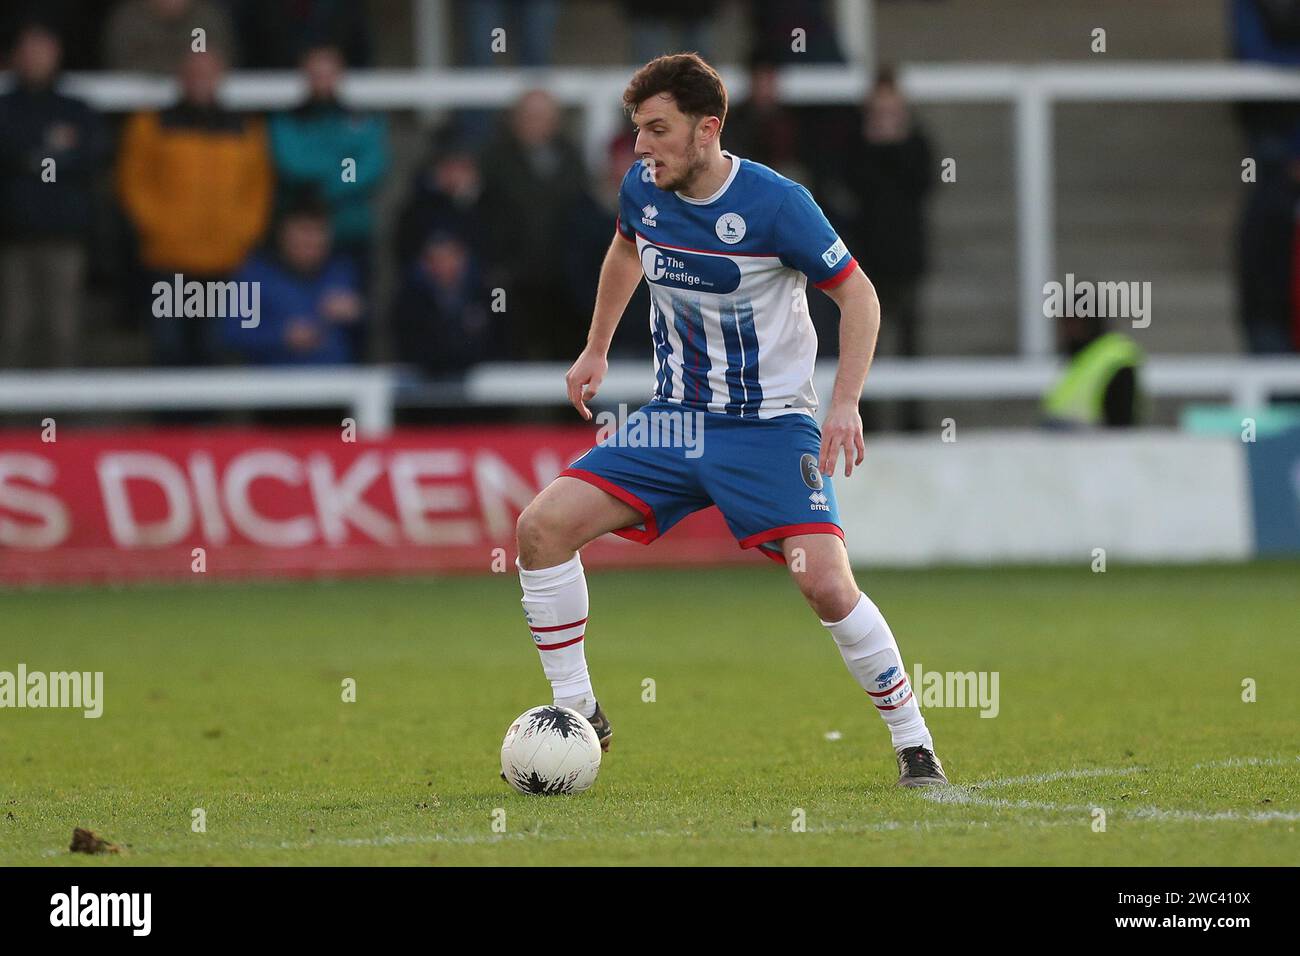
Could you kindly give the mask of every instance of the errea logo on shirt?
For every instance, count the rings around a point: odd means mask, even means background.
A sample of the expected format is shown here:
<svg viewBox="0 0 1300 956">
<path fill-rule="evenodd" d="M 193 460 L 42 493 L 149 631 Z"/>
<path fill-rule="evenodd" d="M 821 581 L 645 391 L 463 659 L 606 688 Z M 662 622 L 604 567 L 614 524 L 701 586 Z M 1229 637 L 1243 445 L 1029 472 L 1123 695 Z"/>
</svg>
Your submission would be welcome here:
<svg viewBox="0 0 1300 956">
<path fill-rule="evenodd" d="M 833 267 L 847 255 L 847 249 L 842 239 L 836 236 L 836 240 L 833 245 L 823 252 L 821 257 L 828 267 Z"/>
<path fill-rule="evenodd" d="M 647 204 L 642 209 L 643 216 L 641 221 L 645 226 L 653 227 L 657 226 L 656 218 L 658 213 L 657 207 L 652 204 Z"/>
</svg>

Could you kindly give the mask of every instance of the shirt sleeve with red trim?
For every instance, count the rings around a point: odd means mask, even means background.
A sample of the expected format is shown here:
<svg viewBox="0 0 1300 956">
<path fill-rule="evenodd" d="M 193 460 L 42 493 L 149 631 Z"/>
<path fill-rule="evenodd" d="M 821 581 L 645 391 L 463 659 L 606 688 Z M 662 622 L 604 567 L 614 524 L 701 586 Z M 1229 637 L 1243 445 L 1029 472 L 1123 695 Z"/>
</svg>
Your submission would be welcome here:
<svg viewBox="0 0 1300 956">
<path fill-rule="evenodd" d="M 783 264 L 804 273 L 818 288 L 827 289 L 837 286 L 852 274 L 857 264 L 807 189 L 800 185 L 794 184 L 788 188 L 776 219 L 776 248 Z"/>
<path fill-rule="evenodd" d="M 621 207 L 622 203 L 620 201 L 620 212 L 616 219 L 616 230 L 619 235 L 630 241 L 635 242 L 635 234 L 633 228 L 627 225 L 624 219 Z"/>
<path fill-rule="evenodd" d="M 625 176 L 620 187 L 618 201 L 618 216 L 616 220 L 616 230 L 619 235 L 632 242 L 636 242 L 635 227 L 641 216 L 640 208 L 632 197 L 632 192 L 641 176 L 642 164 L 638 160 Z"/>
</svg>

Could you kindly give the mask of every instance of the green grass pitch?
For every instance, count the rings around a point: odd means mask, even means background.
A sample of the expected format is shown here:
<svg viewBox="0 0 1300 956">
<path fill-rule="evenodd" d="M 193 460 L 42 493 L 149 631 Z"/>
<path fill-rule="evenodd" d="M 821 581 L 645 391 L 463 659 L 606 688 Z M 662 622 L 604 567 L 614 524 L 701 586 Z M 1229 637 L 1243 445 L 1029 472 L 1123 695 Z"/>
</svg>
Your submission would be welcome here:
<svg viewBox="0 0 1300 956">
<path fill-rule="evenodd" d="M 515 576 L 238 585 L 222 584 L 0 593 L 0 670 L 103 670 L 105 711 L 97 721 L 68 710 L 0 710 L 0 863 L 11 865 L 304 864 L 1297 864 L 1300 856 L 1300 563 L 1270 562 L 1242 566 L 966 569 L 859 571 L 858 580 L 889 618 L 911 669 L 999 672 L 999 715 L 989 720 L 973 709 L 929 708 L 926 715 L 953 786 L 941 792 L 900 791 L 887 732 L 781 567 L 758 561 L 735 569 L 589 572 L 592 599 L 587 651 L 596 689 L 615 726 L 614 745 L 591 792 L 569 798 L 525 798 L 497 778 L 499 742 L 513 716 L 551 698 L 522 619 Z M 126 849 L 114 857 L 68 853 L 73 826 L 90 827 Z M 357 702 L 343 703 L 341 683 L 355 678 Z M 1255 680 L 1257 701 L 1242 701 L 1244 679 Z M 206 832 L 192 832 L 193 809 L 206 814 Z M 642 701 L 645 679 L 654 680 L 655 701 Z"/>
</svg>

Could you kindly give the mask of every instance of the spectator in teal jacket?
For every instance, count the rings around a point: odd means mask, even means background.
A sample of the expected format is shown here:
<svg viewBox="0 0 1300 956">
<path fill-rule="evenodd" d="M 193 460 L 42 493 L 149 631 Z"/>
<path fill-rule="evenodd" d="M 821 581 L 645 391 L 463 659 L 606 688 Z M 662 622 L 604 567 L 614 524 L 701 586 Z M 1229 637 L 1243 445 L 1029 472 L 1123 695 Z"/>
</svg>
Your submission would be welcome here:
<svg viewBox="0 0 1300 956">
<path fill-rule="evenodd" d="M 291 112 L 275 115 L 270 123 L 272 153 L 282 197 L 312 189 L 329 205 L 336 250 L 350 256 L 361 269 L 363 280 L 368 277 L 373 234 L 372 200 L 390 165 L 386 122 L 382 117 L 366 115 L 350 110 L 339 101 L 338 91 L 345 64 L 341 53 L 336 47 L 325 45 L 309 48 L 300 61 L 309 89 L 307 102 Z"/>
</svg>

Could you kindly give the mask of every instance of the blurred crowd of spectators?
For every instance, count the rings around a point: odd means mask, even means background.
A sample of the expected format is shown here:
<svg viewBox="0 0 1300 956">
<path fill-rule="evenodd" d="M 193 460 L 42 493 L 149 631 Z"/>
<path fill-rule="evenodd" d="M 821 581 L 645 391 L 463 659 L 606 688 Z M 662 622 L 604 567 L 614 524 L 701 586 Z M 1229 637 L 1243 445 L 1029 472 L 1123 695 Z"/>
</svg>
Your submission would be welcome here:
<svg viewBox="0 0 1300 956">
<path fill-rule="evenodd" d="M 228 361 L 280 364 L 353 362 L 366 354 L 371 266 L 376 236 L 372 201 L 390 166 L 386 120 L 356 113 L 339 101 L 339 84 L 347 62 L 369 62 L 370 45 L 363 5 L 346 2 L 218 2 L 214 0 L 124 0 L 116 5 L 47 0 L 39 6 L 19 3 L 3 22 L 14 86 L 0 98 L 0 366 L 91 365 L 84 293 L 88 271 L 97 271 L 116 299 L 119 325 L 129 330 L 146 329 L 155 364 L 196 366 Z M 58 89 L 59 72 L 68 66 L 173 75 L 180 83 L 175 104 L 122 117 L 103 116 Z M 254 326 L 181 317 L 156 307 L 155 284 L 180 275 L 185 283 L 258 282 L 259 322 Z M 219 87 L 232 62 L 256 68 L 298 68 L 308 89 L 301 106 L 269 117 L 227 109 L 218 98 Z"/>
<path fill-rule="evenodd" d="M 582 345 L 614 216 L 619 183 L 633 159 L 631 133 L 618 135 L 594 169 L 588 169 L 557 102 L 544 90 L 529 91 L 504 113 L 464 110 L 434 132 L 393 216 L 377 221 L 376 197 L 394 176 L 388 117 L 357 112 L 339 92 L 346 69 L 373 65 L 373 21 L 366 4 L 347 0 L 16 0 L 0 13 L 0 39 L 15 81 L 0 97 L 0 367 L 96 364 L 84 300 L 88 281 L 114 301 L 117 327 L 147 335 L 154 362 L 162 365 L 347 363 L 370 360 L 403 360 L 439 376 L 494 358 L 568 360 Z M 782 100 L 777 77 L 781 64 L 841 60 L 825 0 L 750 0 L 750 93 L 731 107 L 723 132 L 723 147 L 807 184 L 877 287 L 886 316 L 882 354 L 919 354 L 919 287 L 928 265 L 924 205 L 935 176 L 934 152 L 889 70 L 882 70 L 861 107 L 792 107 Z M 1286 102 L 1246 103 L 1238 110 L 1258 175 L 1243 204 L 1238 257 L 1239 309 L 1249 350 L 1256 352 L 1300 351 L 1300 106 Z M 470 66 L 492 63 L 492 28 L 505 24 L 519 39 L 508 60 L 526 65 L 550 64 L 561 0 L 462 0 L 456 4 L 454 60 Z M 625 1 L 629 60 L 641 61 L 671 47 L 711 51 L 720 0 Z M 178 77 L 180 93 L 174 105 L 127 116 L 104 116 L 56 88 L 61 69 L 139 70 Z M 179 273 L 189 282 L 257 281 L 261 315 L 257 328 L 157 316 L 152 289 Z M 1226 0 L 1238 59 L 1300 67 L 1300 0 Z M 298 107 L 268 116 L 223 107 L 216 92 L 230 67 L 301 70 L 307 91 Z M 810 303 L 824 354 L 838 347 L 833 304 L 814 294 Z M 639 358 L 645 354 L 643 322 L 624 321 L 612 351 Z M 805 31 L 806 49 L 792 53 L 788 37 L 795 26 Z M 634 318 L 649 311 L 643 287 L 629 309 Z M 202 27 L 205 52 L 192 49 L 197 27 Z"/>
<path fill-rule="evenodd" d="M 180 93 L 173 106 L 109 118 L 55 89 L 68 49 L 82 40 L 65 15 L 28 14 L 10 30 L 14 88 L 0 97 L 0 366 L 95 364 L 86 351 L 84 291 L 91 246 L 108 261 L 125 328 L 147 329 L 156 365 L 349 363 L 377 358 L 408 362 L 438 376 L 493 358 L 568 360 L 583 347 L 603 255 L 613 234 L 619 184 L 634 158 L 630 131 L 611 141 L 601 168 L 588 173 L 556 100 L 542 89 L 527 92 L 503 115 L 466 112 L 435 130 L 390 228 L 377 228 L 374 199 L 393 171 L 387 118 L 352 110 L 340 96 L 340 81 L 351 64 L 368 62 L 370 43 L 360 5 L 343 2 L 217 2 L 213 0 L 129 0 L 101 10 L 102 66 L 175 75 Z M 921 202 L 932 178 L 928 147 L 890 75 L 883 74 L 864 109 L 791 109 L 780 100 L 775 73 L 788 43 L 760 48 L 750 64 L 754 95 L 733 107 L 723 134 L 724 147 L 810 184 L 873 279 L 901 329 L 899 348 L 915 351 L 916 282 L 924 268 Z M 155 307 L 157 282 L 169 287 L 177 273 L 188 283 L 258 282 L 259 324 L 179 318 Z M 232 62 L 259 67 L 296 67 L 304 76 L 308 93 L 299 107 L 268 116 L 224 107 L 217 92 Z M 635 2 L 626 11 L 645 58 L 679 42 L 707 50 L 713 2 L 657 3 L 653 16 Z M 525 63 L 547 61 L 557 4 L 543 0 L 506 4 L 484 1 L 464 4 L 463 29 L 520 18 L 529 42 L 514 54 Z M 821 3 L 756 4 L 756 35 L 786 35 L 790 17 L 809 30 L 809 50 L 823 60 L 839 57 Z M 644 323 L 627 321 L 614 345 L 617 354 L 644 356 Z M 814 309 L 828 353 L 838 344 L 829 300 Z M 104 191 L 112 196 L 108 244 L 95 214 Z M 386 348 L 378 355 L 370 333 L 378 321 L 386 325 Z M 378 258 L 391 278 L 380 303 L 375 278 Z M 194 28 L 205 29 L 206 50 L 192 50 Z M 641 289 L 630 315 L 649 312 Z"/>
</svg>

